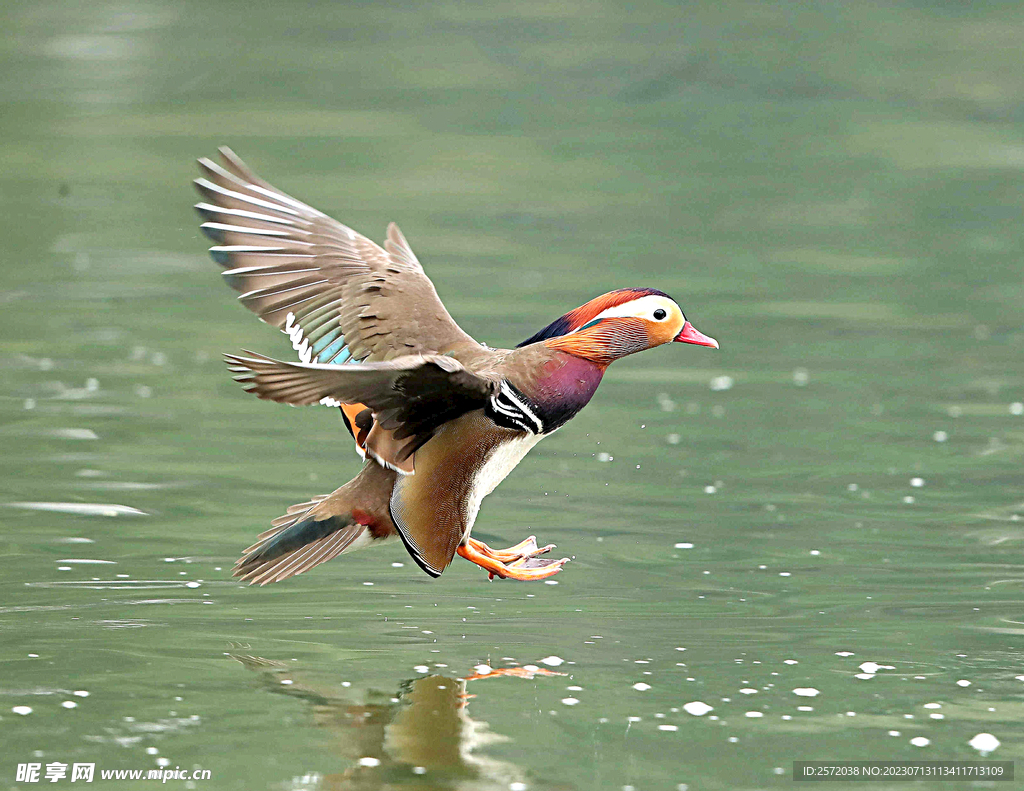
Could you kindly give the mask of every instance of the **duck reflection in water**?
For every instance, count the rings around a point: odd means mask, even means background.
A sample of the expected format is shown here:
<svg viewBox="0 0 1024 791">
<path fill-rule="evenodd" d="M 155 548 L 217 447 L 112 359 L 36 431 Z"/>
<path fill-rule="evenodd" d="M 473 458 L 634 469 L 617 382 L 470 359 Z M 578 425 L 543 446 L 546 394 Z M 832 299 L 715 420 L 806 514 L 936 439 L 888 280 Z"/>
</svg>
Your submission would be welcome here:
<svg viewBox="0 0 1024 791">
<path fill-rule="evenodd" d="M 524 782 L 525 771 L 512 763 L 475 753 L 479 747 L 509 741 L 510 737 L 491 732 L 487 723 L 469 716 L 468 701 L 477 695 L 467 692 L 467 683 L 502 677 L 528 679 L 541 675 L 566 675 L 534 666 L 497 669 L 460 678 L 431 675 L 404 681 L 394 695 L 367 690 L 364 703 L 354 703 L 351 689 L 301 681 L 287 664 L 248 655 L 229 655 L 260 676 L 261 686 L 269 692 L 301 699 L 310 704 L 316 725 L 337 732 L 336 750 L 356 764 L 342 773 L 298 776 L 288 788 L 298 791 L 359 791 L 373 789 L 451 789 L 459 791 L 481 791 Z M 484 685 L 474 683 L 476 693 Z"/>
</svg>

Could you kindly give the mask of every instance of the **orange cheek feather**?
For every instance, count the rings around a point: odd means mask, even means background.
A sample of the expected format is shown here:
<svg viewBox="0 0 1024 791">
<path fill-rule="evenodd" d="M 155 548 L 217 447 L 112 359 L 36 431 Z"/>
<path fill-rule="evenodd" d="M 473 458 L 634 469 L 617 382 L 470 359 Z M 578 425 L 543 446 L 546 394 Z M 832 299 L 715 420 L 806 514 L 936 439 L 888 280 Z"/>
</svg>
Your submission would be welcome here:
<svg viewBox="0 0 1024 791">
<path fill-rule="evenodd" d="M 668 321 L 656 322 L 645 321 L 647 332 L 649 339 L 651 348 L 673 341 L 681 326 L 673 330 L 673 326 Z"/>
<path fill-rule="evenodd" d="M 543 342 L 550 348 L 557 349 L 604 366 L 622 357 L 651 347 L 651 337 L 645 319 L 628 318 L 607 319 L 593 327 L 569 335 L 557 337 Z"/>
</svg>

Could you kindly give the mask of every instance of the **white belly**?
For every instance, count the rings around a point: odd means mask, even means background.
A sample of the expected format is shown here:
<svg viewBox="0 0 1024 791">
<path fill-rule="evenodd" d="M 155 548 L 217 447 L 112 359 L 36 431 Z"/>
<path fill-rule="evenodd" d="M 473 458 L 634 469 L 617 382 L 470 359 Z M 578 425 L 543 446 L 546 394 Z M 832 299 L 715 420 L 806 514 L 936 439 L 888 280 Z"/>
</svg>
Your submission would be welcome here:
<svg viewBox="0 0 1024 791">
<path fill-rule="evenodd" d="M 466 536 L 468 536 L 477 516 L 483 498 L 492 492 L 497 486 L 519 463 L 525 456 L 544 436 L 537 434 L 532 434 L 504 443 L 495 448 L 477 472 L 472 483 L 467 504 L 466 527 Z"/>
</svg>

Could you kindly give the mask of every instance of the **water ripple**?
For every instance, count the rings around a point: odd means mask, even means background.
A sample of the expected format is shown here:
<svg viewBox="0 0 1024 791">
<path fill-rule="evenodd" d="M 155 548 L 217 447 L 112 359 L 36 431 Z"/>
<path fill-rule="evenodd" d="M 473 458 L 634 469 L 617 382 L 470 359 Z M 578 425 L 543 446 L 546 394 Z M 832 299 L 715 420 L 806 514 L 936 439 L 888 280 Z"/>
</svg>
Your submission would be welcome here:
<svg viewBox="0 0 1024 791">
<path fill-rule="evenodd" d="M 54 512 L 80 515 L 114 517 L 123 516 L 144 516 L 148 513 L 129 506 L 114 504 L 53 502 L 12 502 L 4 504 L 8 507 L 39 511 Z"/>
</svg>

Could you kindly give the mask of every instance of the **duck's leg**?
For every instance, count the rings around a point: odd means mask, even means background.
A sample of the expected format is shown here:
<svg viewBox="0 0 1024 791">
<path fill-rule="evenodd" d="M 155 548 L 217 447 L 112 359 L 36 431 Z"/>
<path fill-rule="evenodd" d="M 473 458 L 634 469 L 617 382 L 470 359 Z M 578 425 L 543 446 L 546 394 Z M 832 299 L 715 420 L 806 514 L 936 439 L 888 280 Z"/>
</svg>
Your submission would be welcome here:
<svg viewBox="0 0 1024 791">
<path fill-rule="evenodd" d="M 536 542 L 536 537 L 532 535 L 520 543 L 506 549 L 496 550 L 490 547 L 485 543 L 470 537 L 466 539 L 466 544 L 472 546 L 472 548 L 492 559 L 507 563 L 524 558 L 528 558 L 547 553 L 556 547 L 553 543 L 539 548 Z"/>
<path fill-rule="evenodd" d="M 566 557 L 556 560 L 541 560 L 531 556 L 522 556 L 509 563 L 502 562 L 476 548 L 481 542 L 468 540 L 457 548 L 457 553 L 462 557 L 487 570 L 491 579 L 495 577 L 529 581 L 545 579 L 559 572 L 570 559 Z"/>
</svg>

